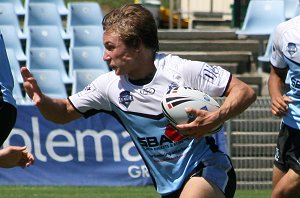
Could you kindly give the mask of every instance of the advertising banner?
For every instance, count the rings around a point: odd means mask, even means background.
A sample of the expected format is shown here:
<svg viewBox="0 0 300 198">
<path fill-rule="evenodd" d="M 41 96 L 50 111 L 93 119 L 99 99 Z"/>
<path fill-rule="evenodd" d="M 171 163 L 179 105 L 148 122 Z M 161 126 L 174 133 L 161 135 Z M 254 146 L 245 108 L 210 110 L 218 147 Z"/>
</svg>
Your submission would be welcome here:
<svg viewBox="0 0 300 198">
<path fill-rule="evenodd" d="M 36 161 L 33 166 L 24 169 L 20 168 L 4 169 L 0 169 L 0 185 L 80 185 L 93 186 L 97 185 L 108 186 L 138 186 L 151 184 L 151 180 L 148 171 L 136 149 L 129 135 L 119 123 L 111 116 L 107 114 L 98 114 L 86 119 L 82 118 L 64 125 L 55 124 L 46 120 L 39 112 L 35 106 L 18 106 L 18 116 L 16 124 L 10 135 L 3 146 L 12 145 L 27 146 L 28 150 L 33 153 Z"/>
</svg>

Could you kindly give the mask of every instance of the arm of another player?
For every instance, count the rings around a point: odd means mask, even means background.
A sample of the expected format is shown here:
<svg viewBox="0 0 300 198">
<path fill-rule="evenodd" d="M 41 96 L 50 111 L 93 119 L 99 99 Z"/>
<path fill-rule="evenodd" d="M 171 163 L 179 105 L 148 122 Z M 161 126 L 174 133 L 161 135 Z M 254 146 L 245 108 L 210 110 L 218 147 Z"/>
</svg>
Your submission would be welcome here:
<svg viewBox="0 0 300 198">
<path fill-rule="evenodd" d="M 272 106 L 271 107 L 272 114 L 276 116 L 281 117 L 285 115 L 288 111 L 288 103 L 289 103 L 293 101 L 288 97 L 284 95 L 283 96 L 285 84 L 284 82 L 286 77 L 287 71 L 287 69 L 280 69 L 276 68 L 271 65 L 271 69 L 268 84 L 269 89 L 269 93 L 271 97 Z"/>
<path fill-rule="evenodd" d="M 43 94 L 40 89 L 37 83 L 37 82 L 30 72 L 27 67 L 23 67 L 21 68 L 21 72 L 23 79 L 23 85 L 25 90 L 28 95 L 33 101 L 45 118 L 51 121 L 56 123 L 63 124 L 69 122 L 78 118 L 81 117 L 81 114 L 77 112 L 68 99 L 59 99 L 51 98 Z"/>
<path fill-rule="evenodd" d="M 26 146 L 21 147 L 19 146 L 9 146 L 0 150 L 0 167 L 3 168 L 12 168 L 17 166 L 26 167 L 27 167 L 33 164 L 34 163 L 34 159 L 33 155 L 26 150 Z"/>
</svg>

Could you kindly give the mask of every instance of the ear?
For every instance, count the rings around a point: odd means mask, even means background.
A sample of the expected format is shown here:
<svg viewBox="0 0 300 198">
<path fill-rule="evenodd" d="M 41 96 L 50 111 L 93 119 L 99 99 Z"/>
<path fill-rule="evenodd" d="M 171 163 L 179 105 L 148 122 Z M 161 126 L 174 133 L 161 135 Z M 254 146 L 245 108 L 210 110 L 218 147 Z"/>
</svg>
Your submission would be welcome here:
<svg viewBox="0 0 300 198">
<path fill-rule="evenodd" d="M 135 51 L 138 52 L 142 51 L 144 47 L 142 40 L 140 38 L 136 40 L 135 47 Z"/>
</svg>

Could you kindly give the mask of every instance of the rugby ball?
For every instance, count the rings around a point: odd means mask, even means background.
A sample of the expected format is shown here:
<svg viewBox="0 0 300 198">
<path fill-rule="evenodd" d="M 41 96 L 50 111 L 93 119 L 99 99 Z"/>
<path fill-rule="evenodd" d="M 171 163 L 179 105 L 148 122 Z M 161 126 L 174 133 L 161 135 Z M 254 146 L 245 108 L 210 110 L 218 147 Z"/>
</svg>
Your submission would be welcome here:
<svg viewBox="0 0 300 198">
<path fill-rule="evenodd" d="M 170 122 L 173 127 L 174 127 L 178 124 L 190 123 L 195 119 L 195 115 L 187 113 L 185 110 L 186 107 L 191 107 L 197 109 L 205 110 L 211 112 L 217 110 L 220 106 L 212 97 L 201 91 L 188 87 L 176 87 L 166 92 L 162 98 L 161 102 L 162 108 L 163 113 Z M 219 131 L 222 125 L 218 126 L 208 133 L 208 135 L 212 134 Z"/>
</svg>

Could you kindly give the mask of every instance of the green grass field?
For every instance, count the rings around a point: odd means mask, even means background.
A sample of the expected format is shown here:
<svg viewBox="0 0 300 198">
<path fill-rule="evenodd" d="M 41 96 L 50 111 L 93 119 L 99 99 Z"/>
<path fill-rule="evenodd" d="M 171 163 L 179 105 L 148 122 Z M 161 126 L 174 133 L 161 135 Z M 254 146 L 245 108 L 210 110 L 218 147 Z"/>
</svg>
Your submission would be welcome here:
<svg viewBox="0 0 300 198">
<path fill-rule="evenodd" d="M 65 186 L 61 186 L 57 187 L 51 186 L 0 186 L 0 197 L 3 198 L 157 198 L 161 197 L 157 194 L 152 186 L 142 187 L 87 187 Z M 238 190 L 235 195 L 235 198 L 265 198 L 269 197 L 271 190 Z"/>
</svg>

